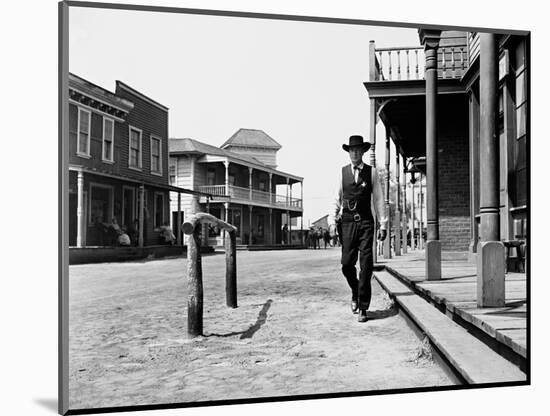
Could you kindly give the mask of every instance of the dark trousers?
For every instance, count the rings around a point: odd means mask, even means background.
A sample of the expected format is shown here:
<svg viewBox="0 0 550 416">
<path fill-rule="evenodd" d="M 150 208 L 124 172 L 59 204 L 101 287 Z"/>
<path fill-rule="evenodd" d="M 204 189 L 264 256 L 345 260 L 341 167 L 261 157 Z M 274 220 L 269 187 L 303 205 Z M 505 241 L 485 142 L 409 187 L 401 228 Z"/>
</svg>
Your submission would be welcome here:
<svg viewBox="0 0 550 416">
<path fill-rule="evenodd" d="M 342 271 L 352 291 L 352 298 L 357 301 L 360 309 L 368 309 L 371 301 L 371 280 L 373 269 L 373 253 L 374 223 L 371 219 L 355 222 L 342 222 L 342 256 L 341 261 L 342 267 Z M 359 255 L 360 276 L 357 280 L 356 264 Z"/>
</svg>

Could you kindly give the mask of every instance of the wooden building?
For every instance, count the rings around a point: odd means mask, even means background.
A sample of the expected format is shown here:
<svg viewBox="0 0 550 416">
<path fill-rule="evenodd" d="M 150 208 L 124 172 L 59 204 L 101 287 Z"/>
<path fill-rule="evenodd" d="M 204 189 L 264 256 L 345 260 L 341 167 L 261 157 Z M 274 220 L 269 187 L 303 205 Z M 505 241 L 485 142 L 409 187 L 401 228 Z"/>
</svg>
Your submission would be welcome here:
<svg viewBox="0 0 550 416">
<path fill-rule="evenodd" d="M 303 178 L 276 169 L 276 153 L 282 147 L 262 130 L 241 129 L 220 147 L 213 146 L 190 138 L 179 139 L 175 138 L 169 140 L 170 163 L 170 184 L 211 195 L 212 198 L 196 195 L 182 195 L 181 215 L 184 219 L 196 212 L 208 212 L 238 227 L 237 243 L 244 245 L 276 245 L 291 239 L 283 239 L 283 218 L 303 218 L 302 197 L 302 186 Z M 209 229 L 203 233 L 203 244 L 218 246 L 222 244 L 222 236 L 218 229 Z M 178 229 L 175 219 L 178 211 L 173 198 L 171 208 L 174 230 Z M 300 198 L 294 197 L 297 191 L 293 186 L 300 183 Z M 292 222 L 288 226 L 289 236 L 292 230 Z"/>
<path fill-rule="evenodd" d="M 69 79 L 69 189 L 69 246 L 77 248 L 117 245 L 116 233 L 110 232 L 114 222 L 130 236 L 131 245 L 141 247 L 160 243 L 158 227 L 169 220 L 169 191 L 188 192 L 169 185 L 168 170 L 168 108 L 120 81 L 116 81 L 116 89 L 113 93 L 71 73 Z"/>
<path fill-rule="evenodd" d="M 379 120 L 385 125 L 386 165 L 389 169 L 390 158 L 395 157 L 398 168 L 397 181 L 401 180 L 398 197 L 401 216 L 393 226 L 402 229 L 401 237 L 406 234 L 407 213 L 403 186 L 411 177 L 411 172 L 421 172 L 426 175 L 426 208 L 427 214 L 426 277 L 435 280 L 441 278 L 441 257 L 462 254 L 478 264 L 478 303 L 482 306 L 495 306 L 503 303 L 505 248 L 512 240 L 522 245 L 524 253 L 527 241 L 528 181 L 527 151 L 529 140 L 528 111 L 529 35 L 427 30 L 418 30 L 422 46 L 379 48 L 371 41 L 369 51 L 369 79 L 364 84 L 370 97 L 371 143 L 371 163 L 376 164 L 374 149 L 377 144 L 375 123 Z M 389 156 L 389 140 L 394 141 L 398 154 Z M 417 158 L 424 158 L 426 163 L 416 166 L 410 163 Z"/>
</svg>

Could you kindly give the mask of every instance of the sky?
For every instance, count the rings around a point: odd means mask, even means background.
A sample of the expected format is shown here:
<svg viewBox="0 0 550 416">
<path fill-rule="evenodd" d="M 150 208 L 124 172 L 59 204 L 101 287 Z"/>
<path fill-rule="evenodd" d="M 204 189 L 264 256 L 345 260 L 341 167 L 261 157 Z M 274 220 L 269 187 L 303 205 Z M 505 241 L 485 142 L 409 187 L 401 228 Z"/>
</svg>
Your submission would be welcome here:
<svg viewBox="0 0 550 416">
<path fill-rule="evenodd" d="M 335 195 L 337 173 L 341 166 L 350 161 L 341 147 L 352 134 L 362 134 L 368 141 L 369 123 L 369 97 L 362 83 L 368 80 L 368 55 L 369 41 L 374 40 L 377 47 L 400 46 L 419 46 L 416 29 L 212 16 L 71 7 L 69 17 L 69 68 L 71 72 L 111 91 L 115 90 L 115 81 L 119 79 L 169 108 L 169 137 L 186 137 L 219 146 L 240 128 L 261 129 L 282 145 L 277 157 L 278 169 L 304 178 L 304 226 L 328 213 Z M 383 160 L 384 129 L 379 122 L 377 160 Z M 294 197 L 300 197 L 300 185 L 293 187 Z"/>
</svg>

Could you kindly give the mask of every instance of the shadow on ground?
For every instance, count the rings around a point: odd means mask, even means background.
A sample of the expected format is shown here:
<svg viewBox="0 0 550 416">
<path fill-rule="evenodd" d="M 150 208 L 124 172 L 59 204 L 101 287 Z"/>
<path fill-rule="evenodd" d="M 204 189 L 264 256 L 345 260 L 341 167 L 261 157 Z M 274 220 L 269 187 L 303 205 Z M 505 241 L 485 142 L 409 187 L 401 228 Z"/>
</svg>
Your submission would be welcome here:
<svg viewBox="0 0 550 416">
<path fill-rule="evenodd" d="M 261 311 L 259 313 L 256 322 L 252 325 L 245 331 L 233 332 L 225 334 L 219 334 L 213 333 L 203 336 L 206 337 L 229 337 L 237 335 L 241 335 L 240 339 L 252 338 L 253 336 L 261 327 L 266 322 L 267 318 L 267 313 L 273 301 L 269 298 L 263 306 Z"/>
<path fill-rule="evenodd" d="M 58 406 L 58 400 L 53 398 L 36 398 L 35 397 L 34 402 L 52 412 L 57 414 Z"/>
</svg>

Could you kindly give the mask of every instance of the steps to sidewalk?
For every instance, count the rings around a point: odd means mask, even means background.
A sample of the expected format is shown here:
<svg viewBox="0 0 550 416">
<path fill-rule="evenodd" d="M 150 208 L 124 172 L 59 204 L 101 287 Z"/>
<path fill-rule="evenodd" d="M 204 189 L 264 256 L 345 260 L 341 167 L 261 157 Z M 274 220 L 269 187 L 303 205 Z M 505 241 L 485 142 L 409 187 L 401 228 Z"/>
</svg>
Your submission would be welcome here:
<svg viewBox="0 0 550 416">
<path fill-rule="evenodd" d="M 374 276 L 381 285 L 421 329 L 455 369 L 470 384 L 477 384 L 526 381 L 526 375 L 520 369 L 498 354 L 419 296 L 412 290 L 387 271 L 375 271 Z"/>
</svg>

